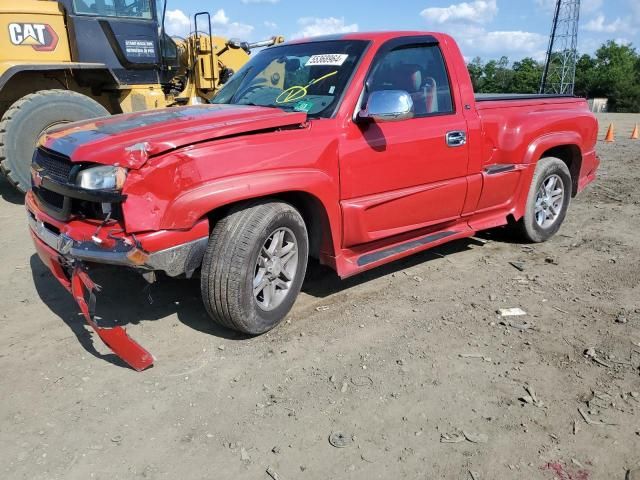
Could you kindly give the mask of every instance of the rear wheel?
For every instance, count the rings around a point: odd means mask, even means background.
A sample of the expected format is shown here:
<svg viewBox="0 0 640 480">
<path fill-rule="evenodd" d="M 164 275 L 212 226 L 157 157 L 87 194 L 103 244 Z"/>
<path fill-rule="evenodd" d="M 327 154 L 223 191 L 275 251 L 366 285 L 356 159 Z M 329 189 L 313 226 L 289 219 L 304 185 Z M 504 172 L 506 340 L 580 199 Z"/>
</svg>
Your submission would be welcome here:
<svg viewBox="0 0 640 480">
<path fill-rule="evenodd" d="M 306 226 L 299 212 L 289 204 L 275 201 L 258 201 L 241 205 L 233 209 L 214 226 L 203 262 L 201 280 L 201 291 L 204 304 L 212 319 L 223 326 L 249 334 L 261 334 L 273 328 L 282 321 L 292 307 L 299 292 L 305 275 L 309 250 Z"/>
<path fill-rule="evenodd" d="M 23 97 L 17 101 L 5 112 L 0 123 L 0 168 L 12 185 L 23 193 L 30 188 L 30 166 L 34 150 L 39 136 L 49 128 L 62 123 L 71 122 L 109 115 L 108 111 L 102 106 L 90 98 L 77 92 L 62 90 L 43 90 Z"/>
<path fill-rule="evenodd" d="M 565 218 L 570 203 L 572 188 L 572 180 L 568 167 L 562 160 L 552 157 L 548 157 L 540 160 L 537 164 L 527 200 L 525 214 L 515 225 L 516 232 L 523 240 L 537 243 L 546 241 L 558 231 Z"/>
</svg>

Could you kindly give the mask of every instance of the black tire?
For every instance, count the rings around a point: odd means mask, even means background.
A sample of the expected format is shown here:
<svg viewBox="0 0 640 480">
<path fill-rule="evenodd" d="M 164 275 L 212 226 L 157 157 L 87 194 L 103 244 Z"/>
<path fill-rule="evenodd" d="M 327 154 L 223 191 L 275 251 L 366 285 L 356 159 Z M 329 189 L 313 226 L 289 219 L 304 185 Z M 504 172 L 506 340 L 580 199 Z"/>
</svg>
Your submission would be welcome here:
<svg viewBox="0 0 640 480">
<path fill-rule="evenodd" d="M 565 218 L 571 200 L 572 184 L 572 179 L 567 165 L 560 159 L 553 157 L 547 157 L 539 160 L 535 170 L 527 200 L 526 208 L 524 216 L 514 225 L 514 231 L 521 239 L 528 242 L 539 243 L 547 240 L 557 233 L 561 226 Z M 544 182 L 555 175 L 561 180 L 564 193 L 563 198 L 562 205 L 553 223 L 547 226 L 541 226 L 536 219 L 536 197 Z"/>
<path fill-rule="evenodd" d="M 41 91 L 27 95 L 18 100 L 5 112 L 0 123 L 0 168 L 10 183 L 24 194 L 30 187 L 30 166 L 36 143 L 40 135 L 48 128 L 56 124 L 82 120 L 109 115 L 108 111 L 102 106 L 90 98 L 77 92 L 53 89 Z"/>
<path fill-rule="evenodd" d="M 309 248 L 307 230 L 303 219 L 298 211 L 288 203 L 272 200 L 261 200 L 242 204 L 234 208 L 225 216 L 216 223 L 212 231 L 202 265 L 201 280 L 201 293 L 206 310 L 212 319 L 220 325 L 245 333 L 255 335 L 269 331 L 282 321 L 293 306 L 302 285 L 306 272 Z M 258 258 L 271 235 L 279 229 L 286 229 L 293 234 L 297 245 L 297 261 L 294 274 L 287 291 L 281 294 L 282 299 L 276 308 L 269 310 L 263 309 L 254 295 L 254 279 L 257 269 Z"/>
</svg>

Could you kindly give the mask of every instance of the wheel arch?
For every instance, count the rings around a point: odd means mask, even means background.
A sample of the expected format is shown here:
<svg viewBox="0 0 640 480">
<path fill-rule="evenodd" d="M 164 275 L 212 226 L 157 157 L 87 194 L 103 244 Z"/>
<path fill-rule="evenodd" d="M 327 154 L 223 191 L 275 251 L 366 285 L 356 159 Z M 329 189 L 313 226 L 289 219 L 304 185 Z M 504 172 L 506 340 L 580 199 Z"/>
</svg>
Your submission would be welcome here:
<svg viewBox="0 0 640 480">
<path fill-rule="evenodd" d="M 579 147 L 573 143 L 568 145 L 560 145 L 546 150 L 542 153 L 540 158 L 554 157 L 563 161 L 567 166 L 571 175 L 572 183 L 572 197 L 576 196 L 578 192 L 578 184 L 582 161 L 582 155 Z"/>
<path fill-rule="evenodd" d="M 572 183 L 572 196 L 575 197 L 578 191 L 578 184 L 582 163 L 582 150 L 580 146 L 583 140 L 577 132 L 556 132 L 539 138 L 530 144 L 524 163 L 536 163 L 543 158 L 552 157 L 560 158 L 567 166 L 571 175 Z"/>
<path fill-rule="evenodd" d="M 308 192 L 300 191 L 289 191 L 276 194 L 273 198 L 278 199 L 290 204 L 299 211 L 304 220 L 308 231 L 310 256 L 317 259 L 321 258 L 321 252 L 325 252 L 333 256 L 334 254 L 331 225 L 326 211 L 321 201 L 316 197 Z"/>
<path fill-rule="evenodd" d="M 235 206 L 257 200 L 267 200 L 280 201 L 290 204 L 301 214 L 307 228 L 309 239 L 309 253 L 312 258 L 319 259 L 326 255 L 335 256 L 331 224 L 327 211 L 321 200 L 309 192 L 297 190 L 291 190 L 234 201 L 217 207 L 206 214 L 209 223 L 210 229 Z"/>
<path fill-rule="evenodd" d="M 230 207 L 239 203 L 258 199 L 271 198 L 289 203 L 300 211 L 309 231 L 310 251 L 324 264 L 335 266 L 335 256 L 340 248 L 342 236 L 341 224 L 342 218 L 339 201 L 339 188 L 338 181 L 322 171 L 313 169 L 284 169 L 251 173 L 219 179 L 199 185 L 183 192 L 166 206 L 158 222 L 154 222 L 153 228 L 166 229 L 188 229 L 200 219 L 208 218 L 211 226 L 228 211 Z M 149 216 L 144 216 L 143 224 L 151 220 Z"/>
</svg>

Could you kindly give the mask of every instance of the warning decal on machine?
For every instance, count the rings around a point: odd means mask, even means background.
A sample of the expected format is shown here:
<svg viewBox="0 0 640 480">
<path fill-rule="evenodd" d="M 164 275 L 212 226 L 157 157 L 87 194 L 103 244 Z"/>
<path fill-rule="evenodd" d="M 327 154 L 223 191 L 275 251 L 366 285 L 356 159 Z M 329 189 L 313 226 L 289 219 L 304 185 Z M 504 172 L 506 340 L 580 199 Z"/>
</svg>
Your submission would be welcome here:
<svg viewBox="0 0 640 480">
<path fill-rule="evenodd" d="M 145 40 L 125 40 L 125 51 L 127 57 L 155 57 L 155 47 L 153 41 Z"/>
<path fill-rule="evenodd" d="M 347 54 L 323 54 L 319 55 L 314 55 L 310 57 L 304 66 L 341 66 L 347 59 L 349 55 Z"/>
</svg>

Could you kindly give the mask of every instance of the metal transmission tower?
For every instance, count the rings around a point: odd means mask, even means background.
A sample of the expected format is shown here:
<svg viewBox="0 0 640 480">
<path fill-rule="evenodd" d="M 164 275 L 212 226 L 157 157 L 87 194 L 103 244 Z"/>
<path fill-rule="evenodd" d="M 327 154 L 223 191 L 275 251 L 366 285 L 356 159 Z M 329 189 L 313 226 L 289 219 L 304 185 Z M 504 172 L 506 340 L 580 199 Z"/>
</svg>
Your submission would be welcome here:
<svg viewBox="0 0 640 480">
<path fill-rule="evenodd" d="M 557 0 L 542 79 L 540 86 L 540 93 L 573 94 L 574 88 L 577 57 L 577 40 L 580 5 L 580 0 Z"/>
</svg>

